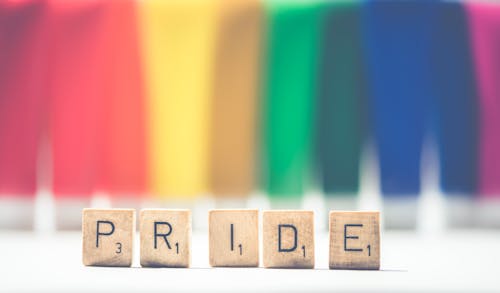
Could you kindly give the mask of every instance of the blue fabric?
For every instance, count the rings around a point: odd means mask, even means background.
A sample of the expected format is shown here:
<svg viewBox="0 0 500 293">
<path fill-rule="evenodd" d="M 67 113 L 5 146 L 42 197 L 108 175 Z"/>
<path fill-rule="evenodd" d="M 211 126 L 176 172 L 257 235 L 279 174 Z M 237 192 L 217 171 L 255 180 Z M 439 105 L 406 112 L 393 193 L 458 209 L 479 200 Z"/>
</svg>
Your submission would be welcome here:
<svg viewBox="0 0 500 293">
<path fill-rule="evenodd" d="M 381 189 L 384 196 L 416 196 L 420 191 L 420 165 L 422 146 L 425 133 L 428 128 L 429 103 L 433 98 L 433 93 L 430 75 L 430 64 L 431 34 L 433 27 L 435 1 L 414 0 L 413 1 L 366 1 L 363 10 L 363 27 L 365 46 L 365 52 L 368 64 L 372 124 L 380 168 Z"/>
<path fill-rule="evenodd" d="M 436 24 L 431 35 L 433 44 L 431 59 L 432 66 L 431 74 L 436 98 L 433 103 L 434 109 L 434 127 L 437 140 L 440 163 L 440 184 L 443 191 L 448 193 L 473 194 L 477 189 L 477 179 L 478 115 L 478 99 L 473 67 L 466 14 L 461 3 L 447 1 L 436 5 Z"/>
</svg>

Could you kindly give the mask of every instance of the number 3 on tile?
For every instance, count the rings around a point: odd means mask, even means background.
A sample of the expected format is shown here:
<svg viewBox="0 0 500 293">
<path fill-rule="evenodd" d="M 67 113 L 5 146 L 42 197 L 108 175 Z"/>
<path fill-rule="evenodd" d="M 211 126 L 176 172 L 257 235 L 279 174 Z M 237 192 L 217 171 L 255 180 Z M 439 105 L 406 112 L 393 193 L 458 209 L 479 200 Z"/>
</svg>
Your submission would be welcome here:
<svg viewBox="0 0 500 293">
<path fill-rule="evenodd" d="M 116 254 L 120 254 L 122 251 L 122 244 L 119 242 L 116 243 L 117 246 L 117 250 L 115 252 Z"/>
</svg>

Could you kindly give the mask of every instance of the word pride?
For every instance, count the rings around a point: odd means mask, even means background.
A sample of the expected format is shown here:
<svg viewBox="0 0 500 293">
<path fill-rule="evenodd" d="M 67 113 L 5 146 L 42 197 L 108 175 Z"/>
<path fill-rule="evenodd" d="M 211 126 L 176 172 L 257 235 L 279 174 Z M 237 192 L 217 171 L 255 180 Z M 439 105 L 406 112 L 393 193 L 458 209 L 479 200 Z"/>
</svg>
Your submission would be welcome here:
<svg viewBox="0 0 500 293">
<path fill-rule="evenodd" d="M 267 268 L 314 268 L 314 215 L 312 211 L 281 210 L 263 211 L 262 236 L 263 266 Z M 380 231 L 379 212 L 351 212 L 331 211 L 329 215 L 329 268 L 334 269 L 365 269 L 378 270 L 380 266 Z M 191 258 L 191 212 L 187 210 L 145 209 L 140 212 L 140 264 L 144 267 L 189 267 Z M 83 264 L 89 266 L 131 266 L 135 229 L 136 217 L 134 209 L 83 209 Z M 214 267 L 259 267 L 259 210 L 211 210 L 209 214 L 209 264 Z"/>
</svg>

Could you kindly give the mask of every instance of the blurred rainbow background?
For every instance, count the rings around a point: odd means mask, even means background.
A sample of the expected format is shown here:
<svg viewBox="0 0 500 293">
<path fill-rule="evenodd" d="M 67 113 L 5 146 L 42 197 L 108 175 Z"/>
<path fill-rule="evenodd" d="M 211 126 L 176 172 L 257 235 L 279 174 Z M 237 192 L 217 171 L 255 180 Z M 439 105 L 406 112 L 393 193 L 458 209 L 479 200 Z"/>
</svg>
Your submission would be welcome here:
<svg viewBox="0 0 500 293">
<path fill-rule="evenodd" d="M 492 1 L 441 1 L 411 0 L 404 1 L 292 0 L 0 0 L 0 228 L 34 228 L 38 219 L 56 215 L 57 227 L 79 227 L 80 209 L 87 206 L 214 207 L 311 208 L 326 216 L 327 209 L 382 209 L 387 228 L 414 228 L 421 218 L 443 217 L 445 226 L 500 226 L 500 3 Z"/>
</svg>

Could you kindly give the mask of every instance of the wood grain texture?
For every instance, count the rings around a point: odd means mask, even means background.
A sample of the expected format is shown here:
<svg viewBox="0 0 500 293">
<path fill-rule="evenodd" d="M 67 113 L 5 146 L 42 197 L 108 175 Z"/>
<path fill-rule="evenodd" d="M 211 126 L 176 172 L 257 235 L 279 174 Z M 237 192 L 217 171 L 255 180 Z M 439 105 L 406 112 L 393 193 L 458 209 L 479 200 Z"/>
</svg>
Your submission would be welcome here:
<svg viewBox="0 0 500 293">
<path fill-rule="evenodd" d="M 211 210 L 209 213 L 209 261 L 211 266 L 234 267 L 257 267 L 259 264 L 259 238 L 258 215 L 258 210 Z"/>
<path fill-rule="evenodd" d="M 353 212 L 331 211 L 329 216 L 330 220 L 329 228 L 330 236 L 330 254 L 329 267 L 332 269 L 363 269 L 378 270 L 380 267 L 380 216 L 379 212 Z"/>
<path fill-rule="evenodd" d="M 83 264 L 87 266 L 131 266 L 132 262 L 134 236 L 135 232 L 135 209 L 84 209 L 82 213 L 83 255 Z"/>
<path fill-rule="evenodd" d="M 192 219 L 190 210 L 145 209 L 140 212 L 140 262 L 142 267 L 189 267 L 191 260 L 191 247 Z"/>
<path fill-rule="evenodd" d="M 269 268 L 314 268 L 314 215 L 313 211 L 282 210 L 280 211 L 263 211 L 263 257 L 264 267 Z"/>
</svg>

